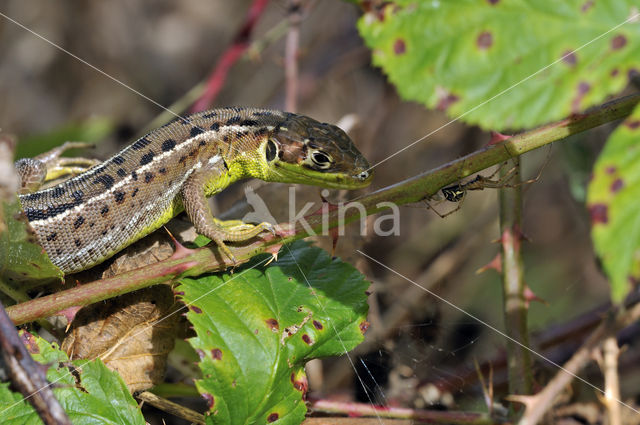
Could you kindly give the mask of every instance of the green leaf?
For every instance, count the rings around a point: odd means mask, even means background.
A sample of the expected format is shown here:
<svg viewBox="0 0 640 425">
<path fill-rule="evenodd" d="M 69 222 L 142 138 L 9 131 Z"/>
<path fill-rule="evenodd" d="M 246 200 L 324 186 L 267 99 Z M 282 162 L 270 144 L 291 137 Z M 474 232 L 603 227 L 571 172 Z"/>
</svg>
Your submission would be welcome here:
<svg viewBox="0 0 640 425">
<path fill-rule="evenodd" d="M 46 280 L 55 279 L 62 280 L 63 274 L 56 266 L 52 264 L 43 248 L 38 244 L 35 234 L 29 225 L 17 198 L 12 204 L 6 204 L 0 201 L 0 206 L 3 210 L 0 216 L 4 216 L 7 226 L 7 231 L 0 233 L 0 277 L 10 283 L 28 280 Z"/>
<path fill-rule="evenodd" d="M 307 409 L 301 398 L 307 387 L 304 364 L 314 358 L 343 354 L 361 342 L 366 324 L 367 305 L 365 292 L 369 285 L 362 275 L 350 265 L 330 257 L 325 251 L 302 242 L 283 247 L 283 256 L 275 263 L 263 270 L 264 256 L 259 263 L 254 258 L 253 267 L 230 274 L 215 275 L 196 279 L 184 279 L 177 291 L 189 306 L 188 319 L 193 325 L 198 337 L 188 340 L 202 359 L 199 364 L 204 378 L 195 382 L 197 387 L 210 406 L 207 418 L 208 423 L 240 424 L 257 423 L 300 424 Z"/>
<path fill-rule="evenodd" d="M 633 113 L 616 129 L 607 142 L 594 167 L 592 179 L 588 189 L 587 203 L 592 225 L 592 236 L 596 251 L 600 258 L 610 281 L 613 302 L 621 302 L 633 284 L 640 282 L 640 210 L 638 202 L 640 198 L 640 107 L 636 107 Z"/>
<path fill-rule="evenodd" d="M 110 370 L 99 360 L 90 361 L 78 360 L 72 362 L 78 372 L 75 377 L 62 362 L 68 362 L 68 356 L 55 345 L 21 330 L 21 335 L 34 359 L 44 365 L 48 365 L 47 376 L 49 382 L 54 383 L 53 392 L 74 425 L 90 424 L 94 425 L 111 424 L 115 425 L 128 424 L 137 424 L 144 425 L 145 421 L 136 403 L 122 380 L 117 373 Z M 23 400 L 22 394 L 10 391 L 8 383 L 0 383 L 0 422 L 4 425 L 26 425 L 42 423 L 30 404 Z"/>
<path fill-rule="evenodd" d="M 638 12 L 635 0 L 569 0 L 559 2 L 555 0 L 484 0 L 430 1 L 396 0 L 386 3 L 382 9 L 373 8 L 360 19 L 358 27 L 366 43 L 373 51 L 373 62 L 384 70 L 403 98 L 420 102 L 432 108 L 445 109 L 450 117 L 460 117 L 465 121 L 495 130 L 530 127 L 561 118 L 601 102 L 608 95 L 619 92 L 627 83 L 629 75 L 637 70 L 640 62 L 640 27 L 635 21 L 613 29 Z"/>
</svg>

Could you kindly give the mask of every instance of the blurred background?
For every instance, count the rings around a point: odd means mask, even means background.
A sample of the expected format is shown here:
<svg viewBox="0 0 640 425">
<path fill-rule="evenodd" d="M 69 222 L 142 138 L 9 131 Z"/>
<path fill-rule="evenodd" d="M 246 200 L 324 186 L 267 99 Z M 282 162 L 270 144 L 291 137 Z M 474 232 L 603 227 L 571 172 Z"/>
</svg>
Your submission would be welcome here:
<svg viewBox="0 0 640 425">
<path fill-rule="evenodd" d="M 359 249 L 499 329 L 503 328 L 501 291 L 497 272 L 475 273 L 498 253 L 497 191 L 490 189 L 468 193 L 459 210 L 442 218 L 432 210 L 444 215 L 458 206 L 437 200 L 400 208 L 400 236 L 373 236 L 369 218 L 369 234 L 360 236 L 358 226 L 351 226 L 338 244 L 337 255 L 354 264 L 372 281 L 368 332 L 364 343 L 350 354 L 355 370 L 345 356 L 309 366 L 311 396 L 415 407 L 454 407 L 460 409 L 484 409 L 474 363 L 492 362 L 497 393 L 505 391 L 504 338 L 356 253 Z M 242 26 L 251 2 L 222 0 L 71 2 L 4 0 L 1 12 L 165 107 L 170 107 L 207 78 Z M 608 286 L 597 266 L 589 236 L 589 221 L 584 206 L 584 191 L 592 163 L 612 127 L 602 127 L 522 158 L 525 178 L 540 178 L 524 188 L 525 275 L 529 286 L 546 304 L 532 301 L 529 319 L 534 336 L 531 344 L 561 362 L 571 354 L 584 334 L 579 325 L 595 316 L 588 313 L 608 300 Z M 17 156 L 32 156 L 70 139 L 97 142 L 95 151 L 80 154 L 104 159 L 140 135 L 164 111 L 153 103 L 0 16 L 0 129 L 19 138 Z M 401 100 L 384 75 L 370 64 L 370 53 L 357 33 L 356 23 L 362 11 L 352 4 L 336 0 L 301 2 L 302 19 L 299 26 L 297 111 L 323 121 L 343 124 L 367 159 L 375 164 L 449 121 L 443 113 Z M 252 31 L 249 48 L 233 66 L 212 107 L 237 105 L 284 109 L 287 90 L 284 67 L 290 3 L 284 0 L 270 1 Z M 398 182 L 480 148 L 488 142 L 491 135 L 460 123 L 454 123 L 375 168 L 374 185 L 358 193 L 332 192 L 331 200 L 344 200 Z M 288 193 L 285 186 L 248 182 L 261 195 L 277 218 L 284 220 L 288 209 Z M 219 213 L 244 200 L 243 186 L 239 184 L 214 200 Z M 623 398 L 636 395 L 638 379 L 624 379 Z M 320 203 L 320 189 L 299 191 L 301 205 L 308 199 Z M 536 360 L 536 376 L 555 374 L 554 368 Z M 593 390 L 576 383 L 574 391 L 594 398 Z M 331 249 L 330 237 L 317 237 L 319 245 Z M 356 371 L 367 387 L 367 394 L 354 376 Z M 599 372 L 587 374 L 598 386 Z M 169 423 L 169 415 L 157 414 Z"/>
</svg>

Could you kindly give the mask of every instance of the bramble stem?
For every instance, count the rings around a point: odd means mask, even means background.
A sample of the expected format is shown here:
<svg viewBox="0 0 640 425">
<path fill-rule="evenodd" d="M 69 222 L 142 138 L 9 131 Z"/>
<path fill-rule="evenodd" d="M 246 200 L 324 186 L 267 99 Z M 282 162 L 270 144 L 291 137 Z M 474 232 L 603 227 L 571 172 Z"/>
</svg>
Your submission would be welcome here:
<svg viewBox="0 0 640 425">
<path fill-rule="evenodd" d="M 527 347 L 529 346 L 529 335 L 527 321 L 528 306 L 525 297 L 525 287 L 523 265 L 521 253 L 522 229 L 522 195 L 520 159 L 515 158 L 507 162 L 507 166 L 500 169 L 500 177 L 506 177 L 508 172 L 513 175 L 509 180 L 514 183 L 512 187 L 504 187 L 499 190 L 501 259 L 504 319 L 505 332 L 510 337 Z M 508 339 L 506 341 L 509 390 L 509 394 L 531 394 L 533 382 L 531 370 L 532 361 L 530 351 Z M 513 167 L 514 172 L 504 170 Z"/>
<path fill-rule="evenodd" d="M 403 205 L 418 202 L 434 195 L 440 188 L 453 183 L 465 177 L 535 149 L 584 131 L 628 116 L 640 100 L 640 93 L 615 100 L 595 108 L 587 113 L 576 115 L 542 127 L 516 135 L 499 143 L 491 145 L 458 159 L 357 199 L 364 208 L 365 215 L 371 215 L 391 208 L 390 204 Z M 185 277 L 223 270 L 234 265 L 215 246 L 196 250 L 177 259 L 168 259 L 115 277 L 100 280 L 7 308 L 7 312 L 15 324 L 27 323 L 41 317 L 47 317 L 63 309 L 73 306 L 82 306 L 163 282 L 168 283 Z M 309 236 L 311 231 L 319 233 L 325 222 L 331 229 L 360 219 L 360 208 L 337 208 L 328 212 L 328 220 L 318 213 L 306 217 L 308 228 L 300 225 L 288 232 L 285 236 L 275 237 L 270 234 L 259 240 L 230 248 L 239 265 L 257 254 L 277 251 L 280 245 Z"/>
</svg>

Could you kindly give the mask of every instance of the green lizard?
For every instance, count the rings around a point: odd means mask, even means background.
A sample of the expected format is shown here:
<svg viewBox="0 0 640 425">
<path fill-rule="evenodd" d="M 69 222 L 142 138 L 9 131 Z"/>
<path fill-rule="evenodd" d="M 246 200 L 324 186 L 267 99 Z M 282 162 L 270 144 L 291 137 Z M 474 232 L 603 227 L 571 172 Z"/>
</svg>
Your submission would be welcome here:
<svg viewBox="0 0 640 425">
<path fill-rule="evenodd" d="M 38 240 L 53 263 L 65 273 L 82 271 L 100 263 L 161 226 L 184 209 L 198 232 L 213 240 L 229 258 L 234 259 L 225 242 L 245 241 L 273 228 L 268 222 L 254 225 L 239 222 L 222 222 L 212 215 L 206 197 L 218 193 L 237 180 L 252 177 L 271 182 L 300 183 L 340 189 L 353 189 L 368 186 L 372 177 L 368 163 L 345 133 L 337 127 L 300 115 L 270 110 L 246 108 L 221 108 L 179 118 L 139 139 L 107 160 L 70 179 L 50 188 L 20 195 L 19 199 Z M 23 183 L 23 191 L 31 191 L 44 180 L 47 166 L 55 159 L 51 156 L 32 160 L 19 160 L 16 164 Z"/>
</svg>

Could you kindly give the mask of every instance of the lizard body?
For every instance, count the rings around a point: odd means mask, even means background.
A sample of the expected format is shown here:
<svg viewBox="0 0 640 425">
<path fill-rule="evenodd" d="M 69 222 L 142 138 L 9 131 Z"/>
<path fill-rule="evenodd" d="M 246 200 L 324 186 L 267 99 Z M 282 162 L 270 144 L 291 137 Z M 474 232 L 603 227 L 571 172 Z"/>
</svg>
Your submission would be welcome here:
<svg viewBox="0 0 640 425">
<path fill-rule="evenodd" d="M 50 188 L 19 196 L 22 207 L 41 244 L 54 264 L 67 274 L 87 269 L 106 260 L 127 246 L 160 227 L 184 209 L 198 232 L 214 240 L 226 254 L 233 258 L 223 241 L 243 241 L 273 228 L 267 222 L 255 226 L 243 223 L 230 228 L 214 218 L 205 198 L 218 193 L 236 180 L 252 177 L 272 182 L 301 183 L 333 188 L 352 189 L 366 186 L 372 181 L 368 163 L 344 132 L 335 126 L 319 122 L 305 116 L 270 110 L 247 108 L 221 108 L 180 118 L 147 134 L 108 159 L 79 175 Z M 23 175 L 23 180 L 34 182 Z"/>
</svg>

